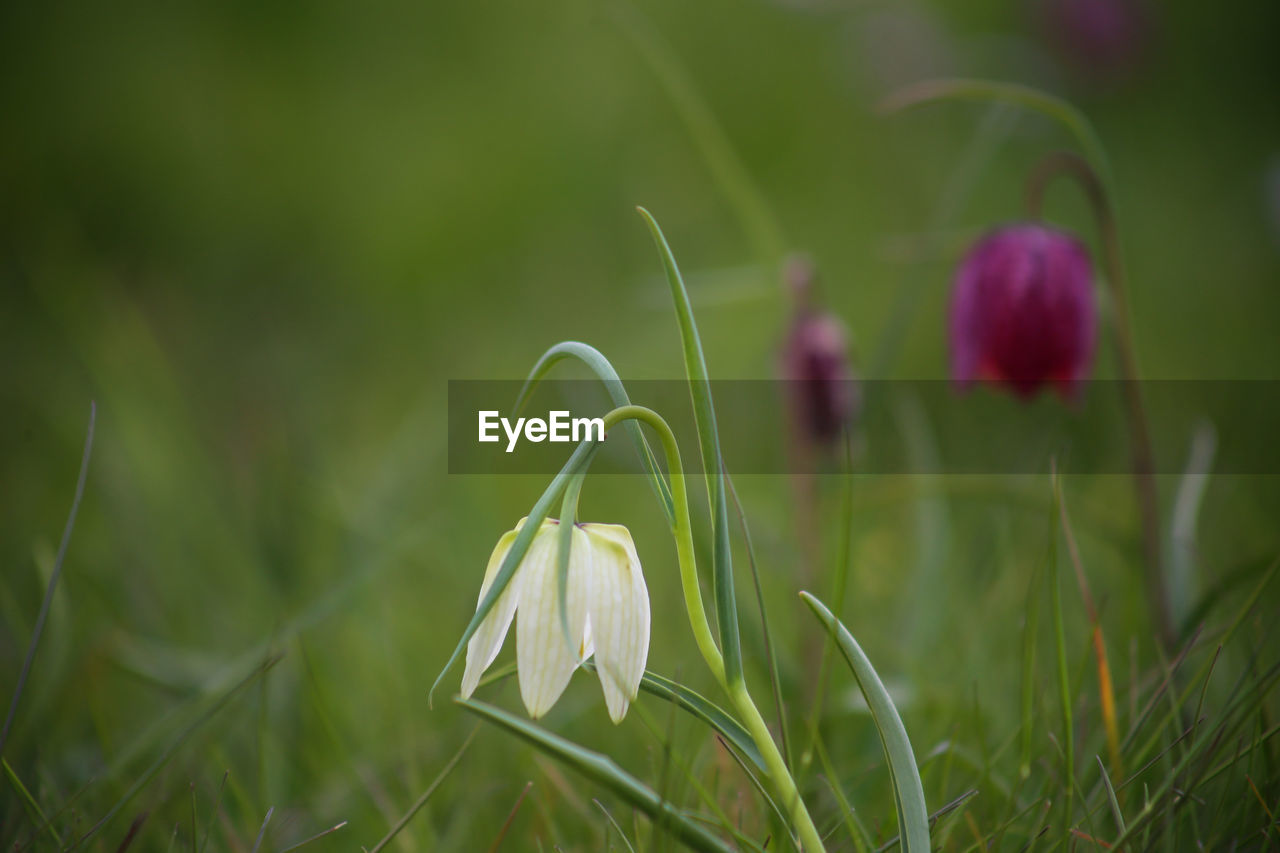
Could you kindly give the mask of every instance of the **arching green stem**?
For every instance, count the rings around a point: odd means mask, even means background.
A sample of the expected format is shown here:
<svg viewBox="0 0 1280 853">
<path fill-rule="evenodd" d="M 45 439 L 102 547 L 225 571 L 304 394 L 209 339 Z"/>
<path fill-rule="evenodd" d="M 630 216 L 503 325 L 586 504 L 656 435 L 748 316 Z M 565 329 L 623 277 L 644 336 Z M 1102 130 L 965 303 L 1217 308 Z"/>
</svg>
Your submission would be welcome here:
<svg viewBox="0 0 1280 853">
<path fill-rule="evenodd" d="M 1069 152 L 1055 152 L 1045 157 L 1029 175 L 1026 190 L 1027 213 L 1034 219 L 1040 218 L 1044 195 L 1049 183 L 1058 176 L 1072 177 L 1088 197 L 1098 226 L 1104 267 L 1111 296 L 1113 320 L 1112 329 L 1128 416 L 1136 491 L 1140 510 L 1148 603 L 1161 644 L 1167 653 L 1176 649 L 1177 637 L 1164 572 L 1159 531 L 1158 497 L 1154 475 L 1154 463 L 1148 423 L 1141 393 L 1140 378 L 1126 296 L 1126 277 L 1114 209 L 1103 181 L 1084 158 Z"/>
<path fill-rule="evenodd" d="M 1110 169 L 1106 153 L 1093 126 L 1079 110 L 1067 101 L 1037 89 L 1019 84 L 993 80 L 949 78 L 921 81 L 907 86 L 895 92 L 879 104 L 879 112 L 894 113 L 926 104 L 950 101 L 981 101 L 1007 103 L 1040 113 L 1059 122 L 1071 132 L 1102 174 L 1104 183 L 1110 184 Z"/>
<path fill-rule="evenodd" d="M 650 409 L 635 405 L 616 408 L 604 416 L 606 433 L 613 426 L 626 420 L 637 420 L 649 426 L 659 435 L 666 457 L 674 507 L 672 532 L 675 539 L 685 601 L 698 646 L 717 681 L 726 692 L 761 754 L 781 806 L 791 820 L 803 850 L 810 853 L 824 850 L 821 838 L 800 796 L 794 780 L 764 719 L 749 693 L 744 679 L 727 682 L 723 658 L 715 643 L 702 601 L 698 579 L 686 484 L 677 442 L 665 420 Z"/>
<path fill-rule="evenodd" d="M 541 356 L 524 382 L 513 408 L 513 414 L 519 414 L 535 389 L 552 367 L 561 361 L 572 358 L 579 361 L 595 374 L 602 383 L 615 407 L 630 405 L 631 401 L 623 383 L 614 367 L 600 351 L 585 343 L 574 341 L 563 341 L 554 345 Z M 653 454 L 638 425 L 629 421 L 627 426 L 664 513 L 670 522 L 672 514 L 670 490 L 658 469 Z"/>
<path fill-rule="evenodd" d="M 689 296 L 673 254 L 658 223 L 646 209 L 638 207 L 638 211 L 648 226 L 662 261 L 671 292 L 679 328 L 694 417 L 707 487 L 712 529 L 712 588 L 727 682 L 731 685 L 744 679 L 729 532 L 724 468 L 709 375 Z"/>
<path fill-rule="evenodd" d="M 726 684 L 723 658 L 715 642 L 702 599 L 697 572 L 686 482 L 677 442 L 666 421 L 654 411 L 643 406 L 630 405 L 616 408 L 603 417 L 606 433 L 616 425 L 629 420 L 634 420 L 646 424 L 658 434 L 665 454 L 670 482 L 674 513 L 670 524 L 675 540 L 685 603 L 698 647 L 719 684 Z"/>
</svg>

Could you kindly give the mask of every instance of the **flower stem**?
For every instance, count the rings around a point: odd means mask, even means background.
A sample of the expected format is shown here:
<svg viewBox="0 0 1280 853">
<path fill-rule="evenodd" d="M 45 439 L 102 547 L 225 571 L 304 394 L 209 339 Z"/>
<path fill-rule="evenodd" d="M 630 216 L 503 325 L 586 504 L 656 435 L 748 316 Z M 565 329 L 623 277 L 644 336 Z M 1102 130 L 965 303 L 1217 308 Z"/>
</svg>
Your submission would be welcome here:
<svg viewBox="0 0 1280 853">
<path fill-rule="evenodd" d="M 686 606 L 697 645 L 717 681 L 726 692 L 743 719 L 744 724 L 761 754 L 781 806 L 787 813 L 799 838 L 801 849 L 807 853 L 815 853 L 824 849 L 818 832 L 765 720 L 749 694 L 744 680 L 740 679 L 730 684 L 726 679 L 723 657 L 715 643 L 702 601 L 697 572 L 686 484 L 677 441 L 663 417 L 647 408 L 633 405 L 614 409 L 604 417 L 606 432 L 616 424 L 629 419 L 641 421 L 658 432 L 665 453 L 675 512 L 672 524 Z"/>
<path fill-rule="evenodd" d="M 630 405 L 614 409 L 603 417 L 606 433 L 615 425 L 627 420 L 635 420 L 645 423 L 657 432 L 662 443 L 666 458 L 674 508 L 672 531 L 675 538 L 685 604 L 697 645 L 718 683 L 722 685 L 726 684 L 723 658 L 715 642 L 702 600 L 697 572 L 686 484 L 678 446 L 669 426 L 659 414 L 645 407 Z"/>
<path fill-rule="evenodd" d="M 794 781 L 764 719 L 748 692 L 744 681 L 739 681 L 731 688 L 726 688 L 735 707 L 743 718 L 743 722 L 760 752 L 778 794 L 780 807 L 787 813 L 799 838 L 801 850 L 807 853 L 824 850 L 820 835 L 800 796 Z"/>
<path fill-rule="evenodd" d="M 1128 415 L 1135 487 L 1140 510 L 1148 603 L 1161 646 L 1168 653 L 1176 648 L 1177 636 L 1163 566 L 1159 527 L 1158 498 L 1149 428 L 1141 393 L 1140 378 L 1127 303 L 1125 273 L 1114 209 L 1103 182 L 1085 159 L 1071 152 L 1055 152 L 1045 157 L 1027 179 L 1026 209 L 1032 218 L 1040 218 L 1044 193 L 1050 181 L 1061 174 L 1073 178 L 1083 190 L 1091 204 L 1099 231 L 1106 278 L 1111 292 L 1113 315 L 1112 328 Z"/>
</svg>

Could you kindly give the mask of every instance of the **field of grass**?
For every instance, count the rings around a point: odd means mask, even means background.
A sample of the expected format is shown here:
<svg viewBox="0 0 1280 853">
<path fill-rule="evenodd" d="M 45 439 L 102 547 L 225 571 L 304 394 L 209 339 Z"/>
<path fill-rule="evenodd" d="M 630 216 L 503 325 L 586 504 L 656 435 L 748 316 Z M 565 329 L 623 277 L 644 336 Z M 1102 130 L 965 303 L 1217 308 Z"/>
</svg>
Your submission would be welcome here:
<svg viewBox="0 0 1280 853">
<path fill-rule="evenodd" d="M 1145 4 L 1121 69 L 1076 55 L 1027 3 L 678 2 L 163 4 L 11 5 L 0 18 L 0 706 L 0 843 L 12 850 L 539 850 L 796 849 L 803 836 L 737 695 L 708 667 L 690 624 L 681 572 L 694 561 L 716 642 L 736 609 L 745 687 L 827 850 L 917 849 L 921 804 L 934 850 L 1247 850 L 1280 848 L 1280 636 L 1280 470 L 1267 437 L 1280 417 L 1280 334 L 1280 129 L 1277 6 Z M 712 380 L 774 380 L 791 308 L 780 270 L 794 251 L 814 258 L 824 305 L 848 327 L 862 380 L 946 380 L 948 286 L 964 251 L 988 228 L 1023 218 L 1024 180 L 1047 153 L 1077 151 L 1104 176 L 1121 234 L 1133 342 L 1143 377 L 1237 390 L 1236 418 L 1176 429 L 1155 422 L 1154 529 L 1173 606 L 1172 636 L 1161 643 L 1150 603 L 1141 496 L 1125 466 L 1055 475 L 1048 455 L 1028 470 L 946 473 L 947 427 L 908 401 L 889 412 L 916 469 L 886 473 L 872 439 L 817 454 L 816 475 L 761 473 L 725 450 L 726 502 L 707 506 L 719 478 L 688 477 L 691 537 L 680 540 L 642 471 L 585 477 L 577 518 L 628 526 L 642 562 L 653 614 L 648 671 L 699 695 L 678 703 L 648 683 L 620 725 L 611 724 L 595 673 L 579 671 L 548 715 L 530 723 L 514 676 L 514 634 L 469 705 L 457 702 L 461 662 L 429 693 L 467 627 L 493 545 L 535 506 L 555 474 L 451 474 L 449 380 L 523 380 L 545 350 L 567 339 L 597 347 L 626 382 L 682 379 L 702 359 Z M 1106 276 L 1090 205 L 1066 180 L 1046 197 L 1046 219 L 1081 236 Z M 719 433 L 785 454 L 795 437 L 739 410 L 720 411 Z M 922 80 L 999 81 L 911 109 L 891 109 Z M 1104 297 L 1095 383 L 1126 376 L 1110 342 L 1117 306 Z M 816 618 L 801 589 L 826 603 L 879 679 Z M 659 221 L 686 288 L 672 284 L 638 204 Z M 1071 406 L 1049 396 L 996 408 L 1016 420 Z M 899 716 L 920 778 L 890 767 Z M 701 341 L 693 348 L 672 304 L 686 291 Z M 700 434 L 677 432 L 686 462 L 712 434 L 699 412 Z M 737 595 L 726 601 L 712 575 L 729 555 Z M 581 364 L 562 364 L 554 378 L 594 379 Z"/>
</svg>

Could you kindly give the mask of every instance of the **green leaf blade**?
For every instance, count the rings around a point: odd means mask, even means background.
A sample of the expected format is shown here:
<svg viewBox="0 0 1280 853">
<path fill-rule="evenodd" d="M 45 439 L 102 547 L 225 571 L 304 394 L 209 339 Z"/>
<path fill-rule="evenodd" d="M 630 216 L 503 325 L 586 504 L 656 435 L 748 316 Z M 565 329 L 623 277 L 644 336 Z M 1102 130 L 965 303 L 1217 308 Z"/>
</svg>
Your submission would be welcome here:
<svg viewBox="0 0 1280 853">
<path fill-rule="evenodd" d="M 440 683 L 462 654 L 468 643 L 509 583 L 542 523 L 547 517 L 553 503 L 561 496 L 570 480 L 585 469 L 598 443 L 590 439 L 580 444 L 530 511 L 527 521 L 516 537 L 489 589 L 464 631 L 454 650 L 428 691 L 428 705 L 431 705 L 433 695 Z"/>
<path fill-rule="evenodd" d="M 744 680 L 730 547 L 724 467 L 705 357 L 687 291 L 670 247 L 657 222 L 642 206 L 638 211 L 647 224 L 663 262 L 664 271 L 671 290 L 681 336 L 684 362 L 689 383 L 702 460 L 707 484 L 713 531 L 713 590 L 727 685 L 731 686 Z"/>
<path fill-rule="evenodd" d="M 639 685 L 641 690 L 672 703 L 685 710 L 720 734 L 759 769 L 766 772 L 766 766 L 758 748 L 745 728 L 725 710 L 696 692 L 673 680 L 646 670 Z M 584 668 L 595 671 L 594 659 L 584 664 Z"/>
<path fill-rule="evenodd" d="M 900 818 L 900 829 L 905 853 L 927 853 L 930 849 L 929 819 L 920 775 L 906 730 L 887 690 L 864 653 L 847 629 L 822 602 L 807 592 L 800 592 L 801 597 L 822 623 L 833 635 L 854 676 L 870 710 L 885 752 Z"/>
<path fill-rule="evenodd" d="M 517 717 L 499 708 L 478 701 L 459 699 L 454 701 L 470 712 L 524 740 L 537 749 L 571 768 L 592 782 L 606 788 L 635 808 L 645 813 L 657 825 L 665 829 L 691 849 L 708 853 L 728 853 L 732 849 L 689 816 L 624 770 L 605 755 L 586 749 L 529 721 Z"/>
<path fill-rule="evenodd" d="M 1074 135 L 1088 158 L 1098 171 L 1105 185 L 1110 188 L 1112 184 L 1109 161 L 1096 131 L 1082 112 L 1065 100 L 1029 86 L 1001 81 L 958 78 L 947 78 L 923 81 L 906 86 L 882 101 L 879 108 L 882 113 L 893 113 L 929 104 L 953 101 L 972 101 L 1006 103 L 1042 114 L 1060 123 Z"/>
<path fill-rule="evenodd" d="M 561 341 L 544 352 L 526 378 L 514 406 L 514 413 L 519 413 L 539 383 L 556 363 L 568 359 L 576 359 L 589 369 L 601 381 L 614 407 L 618 409 L 633 404 L 617 371 L 604 355 L 588 344 L 575 341 Z M 669 524 L 674 520 L 674 506 L 670 488 L 657 464 L 657 458 L 638 424 L 628 420 L 625 427 L 631 437 Z"/>
</svg>

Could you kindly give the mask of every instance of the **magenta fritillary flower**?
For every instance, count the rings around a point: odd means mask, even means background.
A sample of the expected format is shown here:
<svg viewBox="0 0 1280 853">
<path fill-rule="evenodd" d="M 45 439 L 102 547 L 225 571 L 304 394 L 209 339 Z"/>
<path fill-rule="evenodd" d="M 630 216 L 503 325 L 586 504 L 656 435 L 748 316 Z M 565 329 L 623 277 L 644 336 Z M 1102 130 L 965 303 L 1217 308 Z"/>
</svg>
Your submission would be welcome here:
<svg viewBox="0 0 1280 853">
<path fill-rule="evenodd" d="M 1074 398 L 1091 370 L 1096 344 L 1097 320 L 1091 264 L 1086 249 L 1073 235 L 1038 224 L 1024 223 L 1000 228 L 982 238 L 965 258 L 956 275 L 951 296 L 949 326 L 952 379 L 963 387 L 975 381 L 988 381 L 1008 388 L 1020 396 L 1029 397 L 1048 384 L 1068 398 Z"/>
</svg>

